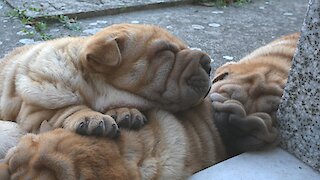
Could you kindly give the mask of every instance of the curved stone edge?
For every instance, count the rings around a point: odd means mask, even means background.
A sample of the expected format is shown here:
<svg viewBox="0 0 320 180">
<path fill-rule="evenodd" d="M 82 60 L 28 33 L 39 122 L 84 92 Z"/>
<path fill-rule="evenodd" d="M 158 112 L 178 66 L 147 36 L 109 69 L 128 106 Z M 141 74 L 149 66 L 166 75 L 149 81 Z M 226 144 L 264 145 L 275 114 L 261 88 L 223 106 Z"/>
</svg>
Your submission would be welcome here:
<svg viewBox="0 0 320 180">
<path fill-rule="evenodd" d="M 319 0 L 309 0 L 309 5 L 305 19 L 301 31 L 301 37 L 292 64 L 292 68 L 290 72 L 287 84 L 285 88 L 281 103 L 278 110 L 277 115 L 279 122 L 279 126 L 281 138 L 280 146 L 281 146 L 315 169 L 320 171 L 320 90 L 320 11 L 320 4 Z"/>
</svg>

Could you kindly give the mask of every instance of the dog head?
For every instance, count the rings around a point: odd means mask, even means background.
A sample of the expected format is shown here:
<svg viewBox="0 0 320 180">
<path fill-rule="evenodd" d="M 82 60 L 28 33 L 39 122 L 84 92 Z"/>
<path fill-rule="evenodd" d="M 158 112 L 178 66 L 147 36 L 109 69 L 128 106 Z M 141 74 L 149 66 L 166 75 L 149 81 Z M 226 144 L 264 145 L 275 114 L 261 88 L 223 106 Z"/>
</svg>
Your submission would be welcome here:
<svg viewBox="0 0 320 180">
<path fill-rule="evenodd" d="M 233 155 L 250 150 L 258 150 L 258 149 L 276 145 L 278 141 L 277 122 L 276 114 L 287 79 L 293 57 L 299 37 L 299 33 L 295 33 L 283 37 L 257 49 L 237 62 L 229 62 L 217 69 L 215 73 L 210 95 L 215 113 L 215 122 L 226 145 L 228 152 Z"/>
<path fill-rule="evenodd" d="M 237 62 L 231 62 L 227 63 L 216 70 L 212 88 L 212 92 L 218 93 L 226 97 L 240 101 L 245 107 L 247 113 L 264 112 L 270 114 L 274 120 L 275 116 L 275 112 L 276 112 L 281 99 L 282 93 L 286 83 L 291 65 L 292 58 L 296 50 L 297 43 L 300 36 L 300 33 L 293 33 L 277 39 L 268 44 L 257 49 Z"/>
<path fill-rule="evenodd" d="M 290 65 L 286 65 L 286 67 L 278 67 L 277 64 L 268 63 L 264 63 L 262 59 L 256 58 L 257 62 L 243 62 L 245 61 L 227 63 L 221 67 L 216 70 L 211 91 L 211 93 L 217 93 L 225 97 L 230 99 L 234 99 L 240 101 L 244 106 L 248 114 L 258 112 L 264 112 L 270 114 L 274 118 L 280 101 L 287 78 Z"/>
<path fill-rule="evenodd" d="M 99 32 L 95 36 L 90 37 L 82 52 L 82 63 L 85 69 L 92 73 L 98 73 L 104 76 L 105 81 L 117 89 L 141 97 L 148 102 L 164 109 L 174 111 L 186 109 L 200 102 L 208 93 L 210 86 L 209 73 L 210 75 L 210 57 L 203 52 L 189 49 L 185 43 L 165 30 L 159 27 L 151 25 L 121 24 L 108 27 Z"/>
<path fill-rule="evenodd" d="M 0 175 L 1 179 L 28 179 L 44 179 L 51 180 L 66 179 L 70 180 L 83 179 L 130 179 L 128 176 L 128 170 L 126 170 L 123 159 L 121 156 L 118 148 L 116 142 L 110 139 L 91 137 L 85 137 L 63 129 L 58 129 L 37 135 L 33 134 L 28 134 L 22 137 L 18 145 L 14 148 L 10 149 L 5 159 L 5 163 L 0 164 Z"/>
<path fill-rule="evenodd" d="M 227 150 L 228 154 L 232 156 L 248 151 L 259 150 L 275 146 L 278 142 L 278 132 L 274 126 L 276 126 L 276 112 L 281 99 L 283 89 L 286 78 L 285 74 L 272 64 L 262 62 L 266 59 L 257 57 L 251 61 L 230 62 L 217 69 L 214 76 L 212 90 L 210 95 L 214 109 L 214 119 Z"/>
</svg>

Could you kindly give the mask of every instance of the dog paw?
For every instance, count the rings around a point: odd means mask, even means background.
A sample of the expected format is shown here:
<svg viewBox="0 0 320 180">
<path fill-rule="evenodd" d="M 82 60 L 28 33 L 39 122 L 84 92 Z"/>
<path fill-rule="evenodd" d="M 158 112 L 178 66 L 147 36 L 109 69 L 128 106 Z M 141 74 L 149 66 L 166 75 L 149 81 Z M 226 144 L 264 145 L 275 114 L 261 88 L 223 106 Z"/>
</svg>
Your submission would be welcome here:
<svg viewBox="0 0 320 180">
<path fill-rule="evenodd" d="M 139 129 L 144 126 L 147 122 L 147 118 L 138 110 L 134 108 L 117 108 L 108 111 L 104 114 L 106 114 L 110 116 L 116 121 L 120 128 L 121 127 L 132 129 Z"/>
<path fill-rule="evenodd" d="M 118 127 L 114 119 L 111 117 L 95 111 L 87 111 L 78 114 L 67 121 L 67 125 L 66 123 L 63 128 L 70 129 L 75 132 L 82 135 L 103 136 L 114 138 L 118 136 L 120 132 Z"/>
<path fill-rule="evenodd" d="M 275 127 L 269 114 L 263 112 L 259 112 L 247 115 L 244 107 L 239 101 L 235 100 L 221 100 L 213 102 L 213 106 L 215 117 L 214 117 L 217 127 L 229 149 L 233 150 L 232 154 L 235 154 L 247 151 L 258 150 L 276 144 L 278 133 Z"/>
</svg>

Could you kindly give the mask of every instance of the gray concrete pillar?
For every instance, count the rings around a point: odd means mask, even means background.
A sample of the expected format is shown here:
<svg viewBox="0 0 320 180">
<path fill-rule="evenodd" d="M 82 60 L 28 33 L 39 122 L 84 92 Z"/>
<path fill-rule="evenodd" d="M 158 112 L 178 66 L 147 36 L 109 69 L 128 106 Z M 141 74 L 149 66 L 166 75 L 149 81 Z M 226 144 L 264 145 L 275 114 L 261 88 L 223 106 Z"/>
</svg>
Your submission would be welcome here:
<svg viewBox="0 0 320 180">
<path fill-rule="evenodd" d="M 320 0 L 309 0 L 309 7 L 307 13 L 301 32 L 301 36 L 292 66 L 282 100 L 277 113 L 279 124 L 281 139 L 281 146 L 315 169 L 320 171 Z"/>
</svg>

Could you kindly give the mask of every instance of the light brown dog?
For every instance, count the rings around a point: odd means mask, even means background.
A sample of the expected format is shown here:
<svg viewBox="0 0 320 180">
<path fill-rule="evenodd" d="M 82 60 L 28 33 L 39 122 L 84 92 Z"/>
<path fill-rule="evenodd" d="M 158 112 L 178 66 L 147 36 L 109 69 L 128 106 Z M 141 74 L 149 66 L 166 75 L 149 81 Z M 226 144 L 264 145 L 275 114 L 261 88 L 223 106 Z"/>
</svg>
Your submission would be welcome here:
<svg viewBox="0 0 320 180">
<path fill-rule="evenodd" d="M 46 120 L 55 128 L 62 127 L 82 134 L 115 137 L 118 133 L 118 127 L 116 122 L 127 121 L 122 124 L 132 127 L 141 127 L 145 122 L 141 114 L 134 109 L 122 118 L 116 117 L 112 118 L 109 115 L 101 114 L 109 110 L 125 107 L 136 108 L 140 110 L 146 110 L 152 108 L 161 108 L 172 112 L 186 109 L 199 103 L 209 91 L 210 83 L 208 76 L 210 69 L 210 59 L 208 55 L 200 51 L 188 49 L 186 44 L 163 29 L 157 26 L 147 25 L 120 24 L 108 27 L 93 36 L 80 38 L 64 38 L 45 42 L 29 46 L 24 46 L 15 50 L 0 61 L 0 120 L 14 120 L 29 132 L 38 132 L 41 123 Z"/>
<path fill-rule="evenodd" d="M 242 59 L 238 62 L 231 62 L 227 63 L 216 70 L 211 91 L 211 97 L 216 113 L 215 121 L 218 127 L 230 153 L 235 154 L 260 147 L 264 147 L 264 145 L 269 145 L 276 139 L 277 135 L 276 129 L 271 127 L 276 125 L 276 113 L 288 76 L 291 65 L 291 61 L 293 57 L 299 37 L 299 33 L 295 33 L 280 38 L 254 51 L 250 54 Z M 237 114 L 230 114 L 230 109 L 238 109 Z M 259 134 L 264 131 L 263 135 Z M 250 132 L 248 135 L 246 132 Z"/>
<path fill-rule="evenodd" d="M 3 179 L 11 177 L 12 180 L 24 178 L 25 179 L 38 179 L 42 180 L 65 179 L 71 180 L 80 179 L 178 179 L 184 179 L 194 173 L 202 169 L 212 165 L 226 158 L 223 145 L 220 139 L 218 132 L 215 127 L 212 118 L 210 101 L 206 101 L 188 111 L 177 113 L 174 115 L 161 110 L 152 110 L 145 113 L 150 122 L 138 131 L 132 131 L 123 129 L 119 138 L 115 139 L 91 137 L 79 135 L 64 129 L 58 129 L 41 134 L 29 134 L 21 138 L 20 142 L 15 148 L 10 150 L 6 157 L 6 164 L 0 165 L 0 175 Z"/>
</svg>

